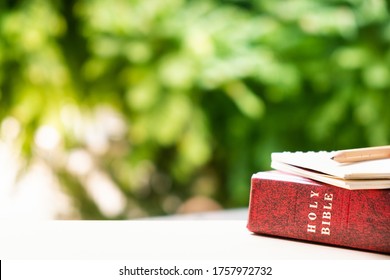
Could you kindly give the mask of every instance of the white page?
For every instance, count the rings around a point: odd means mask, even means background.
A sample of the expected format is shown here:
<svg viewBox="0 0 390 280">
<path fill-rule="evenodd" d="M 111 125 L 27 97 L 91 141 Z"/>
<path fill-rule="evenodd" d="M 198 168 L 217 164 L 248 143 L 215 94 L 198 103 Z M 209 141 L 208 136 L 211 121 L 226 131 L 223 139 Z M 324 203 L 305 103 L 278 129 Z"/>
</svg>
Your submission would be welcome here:
<svg viewBox="0 0 390 280">
<path fill-rule="evenodd" d="M 350 163 L 340 163 L 331 159 L 336 152 L 283 152 L 281 153 L 272 153 L 272 161 L 283 163 L 312 170 L 334 176 L 340 179 L 390 179 L 390 158 Z"/>
</svg>

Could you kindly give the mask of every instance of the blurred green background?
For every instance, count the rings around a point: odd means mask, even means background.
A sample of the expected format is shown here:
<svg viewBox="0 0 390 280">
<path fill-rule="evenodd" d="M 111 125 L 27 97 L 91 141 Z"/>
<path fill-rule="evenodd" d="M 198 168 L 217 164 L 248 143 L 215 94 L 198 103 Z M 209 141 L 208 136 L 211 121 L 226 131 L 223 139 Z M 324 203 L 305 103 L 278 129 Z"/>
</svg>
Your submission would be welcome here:
<svg viewBox="0 0 390 280">
<path fill-rule="evenodd" d="M 0 170 L 2 176 L 13 174 L 8 183 L 15 185 L 38 166 L 66 198 L 70 210 L 56 216 L 61 219 L 129 219 L 148 216 L 248 206 L 250 176 L 255 172 L 270 169 L 270 153 L 277 151 L 332 150 L 390 144 L 390 19 L 388 2 L 384 0 L 224 0 L 93 0 L 87 1 L 1 0 L 0 7 L 0 143 L 16 163 L 14 171 Z M 3 166 L 10 168 L 9 160 L 3 157 Z"/>
</svg>

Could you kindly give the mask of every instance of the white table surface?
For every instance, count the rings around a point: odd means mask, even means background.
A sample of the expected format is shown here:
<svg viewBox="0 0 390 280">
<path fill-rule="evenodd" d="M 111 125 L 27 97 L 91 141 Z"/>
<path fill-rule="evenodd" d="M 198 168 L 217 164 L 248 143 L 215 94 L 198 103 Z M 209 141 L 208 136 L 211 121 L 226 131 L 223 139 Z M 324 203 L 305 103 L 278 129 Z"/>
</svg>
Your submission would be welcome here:
<svg viewBox="0 0 390 280">
<path fill-rule="evenodd" d="M 84 260 L 108 259 L 117 260 L 121 259 L 148 260 L 158 259 L 205 260 L 247 260 L 251 259 L 278 260 L 390 260 L 390 256 L 387 255 L 290 240 L 273 237 L 255 235 L 246 230 L 247 209 L 238 209 L 219 212 L 165 217 L 158 217 L 140 220 L 122 221 L 0 221 L 0 259 L 69 259 Z"/>
</svg>

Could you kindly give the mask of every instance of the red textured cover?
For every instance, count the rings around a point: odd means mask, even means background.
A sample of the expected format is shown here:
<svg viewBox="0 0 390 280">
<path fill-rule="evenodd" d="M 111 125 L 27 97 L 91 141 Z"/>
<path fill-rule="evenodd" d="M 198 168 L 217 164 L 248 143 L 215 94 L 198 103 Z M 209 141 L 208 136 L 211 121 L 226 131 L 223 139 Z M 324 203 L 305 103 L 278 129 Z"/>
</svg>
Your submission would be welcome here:
<svg viewBox="0 0 390 280">
<path fill-rule="evenodd" d="M 390 254 L 390 189 L 374 190 L 349 190 L 274 171 L 256 173 L 252 178 L 249 210 L 248 229 L 255 233 L 272 235 L 328 244 L 379 252 Z"/>
</svg>

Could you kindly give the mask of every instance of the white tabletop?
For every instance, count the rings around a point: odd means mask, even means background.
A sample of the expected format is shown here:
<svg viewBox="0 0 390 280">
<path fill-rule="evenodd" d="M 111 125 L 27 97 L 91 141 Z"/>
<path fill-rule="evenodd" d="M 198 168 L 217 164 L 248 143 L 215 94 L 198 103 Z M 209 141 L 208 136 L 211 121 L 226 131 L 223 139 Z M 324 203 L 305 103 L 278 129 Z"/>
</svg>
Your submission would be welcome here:
<svg viewBox="0 0 390 280">
<path fill-rule="evenodd" d="M 123 259 L 146 260 L 157 259 L 208 260 L 215 259 L 226 260 L 230 259 L 241 260 L 257 259 L 280 260 L 390 260 L 390 256 L 387 255 L 290 240 L 274 237 L 254 235 L 246 229 L 246 209 L 235 210 L 203 214 L 198 214 L 127 221 L 26 221 L 22 222 L 0 221 L 0 259 L 110 259 L 114 260 Z"/>
</svg>

